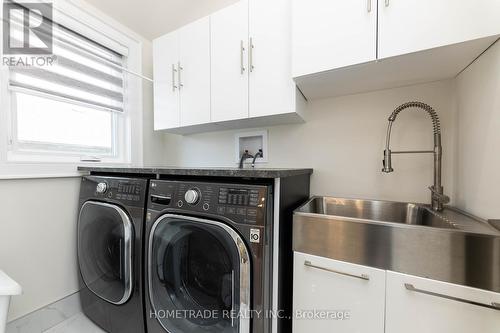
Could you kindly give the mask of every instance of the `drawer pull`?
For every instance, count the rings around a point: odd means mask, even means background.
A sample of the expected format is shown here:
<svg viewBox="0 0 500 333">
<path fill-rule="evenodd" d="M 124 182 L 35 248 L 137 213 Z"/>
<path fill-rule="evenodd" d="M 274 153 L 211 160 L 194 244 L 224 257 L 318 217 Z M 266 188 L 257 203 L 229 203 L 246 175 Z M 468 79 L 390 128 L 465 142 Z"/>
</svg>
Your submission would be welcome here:
<svg viewBox="0 0 500 333">
<path fill-rule="evenodd" d="M 306 260 L 304 263 L 305 266 L 321 270 L 333 273 L 351 277 L 368 281 L 369 280 L 370 280 L 369 276 L 365 274 L 360 275 L 356 275 L 331 269 L 318 266 L 317 266 Z"/>
<path fill-rule="evenodd" d="M 424 290 L 416 288 L 414 285 L 407 283 L 403 284 L 407 290 L 432 296 L 438 297 L 450 300 L 473 305 L 487 308 L 496 310 L 500 310 L 500 304 L 498 303 L 492 302 L 491 305 L 486 304 L 473 301 L 456 297 L 446 295 L 429 291 Z"/>
</svg>

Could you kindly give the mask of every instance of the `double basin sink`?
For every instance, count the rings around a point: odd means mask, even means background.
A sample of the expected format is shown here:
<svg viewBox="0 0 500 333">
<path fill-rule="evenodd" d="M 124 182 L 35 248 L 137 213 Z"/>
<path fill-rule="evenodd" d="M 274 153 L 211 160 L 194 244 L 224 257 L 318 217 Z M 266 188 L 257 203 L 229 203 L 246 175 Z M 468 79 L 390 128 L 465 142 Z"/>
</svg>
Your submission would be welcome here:
<svg viewBox="0 0 500 333">
<path fill-rule="evenodd" d="M 496 225 L 447 206 L 442 212 L 435 212 L 427 205 L 411 203 L 326 197 L 313 197 L 294 212 L 293 246 L 296 251 L 387 270 L 493 291 L 500 292 L 500 230 Z"/>
</svg>

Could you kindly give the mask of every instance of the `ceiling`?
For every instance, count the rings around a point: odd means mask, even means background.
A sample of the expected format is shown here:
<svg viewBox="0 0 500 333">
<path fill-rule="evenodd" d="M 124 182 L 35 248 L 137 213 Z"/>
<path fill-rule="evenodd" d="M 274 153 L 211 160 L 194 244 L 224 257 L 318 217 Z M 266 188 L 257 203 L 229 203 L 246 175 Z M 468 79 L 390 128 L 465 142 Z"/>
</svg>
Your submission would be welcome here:
<svg viewBox="0 0 500 333">
<path fill-rule="evenodd" d="M 111 17 L 147 39 L 151 40 L 195 20 L 211 13 L 230 4 L 237 2 L 239 0 L 85 0 L 89 3 Z"/>
</svg>

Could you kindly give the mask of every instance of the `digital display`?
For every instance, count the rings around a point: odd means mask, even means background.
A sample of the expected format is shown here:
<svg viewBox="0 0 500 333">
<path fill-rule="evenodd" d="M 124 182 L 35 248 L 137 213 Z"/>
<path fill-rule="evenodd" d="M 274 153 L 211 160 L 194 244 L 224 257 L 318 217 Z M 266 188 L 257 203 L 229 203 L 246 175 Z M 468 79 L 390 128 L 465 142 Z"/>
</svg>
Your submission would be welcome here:
<svg viewBox="0 0 500 333">
<path fill-rule="evenodd" d="M 258 190 L 241 189 L 227 188 L 221 188 L 219 191 L 219 203 L 224 204 L 244 206 L 257 206 L 258 204 L 259 193 Z"/>
<path fill-rule="evenodd" d="M 119 193 L 128 194 L 140 194 L 140 187 L 135 185 L 136 184 L 126 184 L 120 183 L 118 187 L 118 191 Z"/>
</svg>

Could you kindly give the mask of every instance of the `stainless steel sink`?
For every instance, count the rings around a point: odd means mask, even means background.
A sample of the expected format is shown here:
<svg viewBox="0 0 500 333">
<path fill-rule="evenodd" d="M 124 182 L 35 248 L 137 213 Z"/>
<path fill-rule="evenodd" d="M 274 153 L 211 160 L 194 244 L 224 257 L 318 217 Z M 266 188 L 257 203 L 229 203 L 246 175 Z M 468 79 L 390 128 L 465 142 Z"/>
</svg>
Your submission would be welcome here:
<svg viewBox="0 0 500 333">
<path fill-rule="evenodd" d="M 347 219 L 361 220 L 386 223 L 396 223 L 400 224 L 438 228 L 459 230 L 471 232 L 491 234 L 496 234 L 500 235 L 500 232 L 488 223 L 470 215 L 453 208 L 449 207 L 440 212 L 433 211 L 428 205 L 412 203 L 387 201 L 324 197 L 314 197 L 295 211 L 296 213 L 315 214 Z"/>
<path fill-rule="evenodd" d="M 446 207 L 443 211 L 435 212 L 428 205 L 413 203 L 326 197 L 313 197 L 294 212 L 294 224 L 293 243 L 295 251 L 307 253 L 374 267 L 380 268 L 493 291 L 500 292 L 500 230 L 487 222 L 451 207 Z"/>
</svg>

